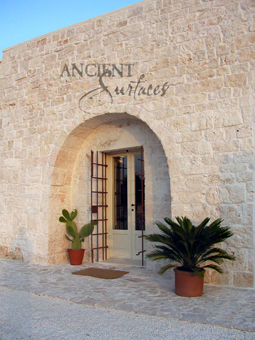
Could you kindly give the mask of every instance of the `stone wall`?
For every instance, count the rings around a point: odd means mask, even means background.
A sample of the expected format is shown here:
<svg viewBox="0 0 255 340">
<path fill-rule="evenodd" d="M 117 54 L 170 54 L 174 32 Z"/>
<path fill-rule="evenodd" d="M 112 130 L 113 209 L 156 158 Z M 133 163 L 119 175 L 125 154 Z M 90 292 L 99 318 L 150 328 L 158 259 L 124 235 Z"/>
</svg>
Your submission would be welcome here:
<svg viewBox="0 0 255 340">
<path fill-rule="evenodd" d="M 91 149 L 95 152 L 103 150 L 107 152 L 115 150 L 132 149 L 143 145 L 144 150 L 145 186 L 145 206 L 146 222 L 145 229 L 151 232 L 156 230 L 153 222 L 162 218 L 162 216 L 168 216 L 171 211 L 170 184 L 167 162 L 163 149 L 158 139 L 152 132 L 146 124 L 137 119 L 128 119 L 128 123 L 123 122 L 116 127 L 116 122 L 105 125 L 100 125 L 86 140 L 79 152 L 73 173 L 72 192 L 72 204 L 79 210 L 80 225 L 86 221 L 90 221 L 91 194 L 90 196 L 91 186 L 90 172 L 91 164 Z M 147 267 L 153 267 L 153 262 L 147 262 Z M 151 249 L 151 245 L 147 244 L 146 250 Z M 109 178 L 109 172 L 107 169 L 107 178 Z M 156 167 L 151 165 L 156 163 Z M 53 236 L 56 240 L 57 235 Z M 112 226 L 108 225 L 108 229 Z M 108 254 L 111 252 L 109 248 Z M 86 254 L 88 258 L 90 254 Z"/>
<path fill-rule="evenodd" d="M 118 129 L 129 124 L 145 124 L 145 130 L 156 136 L 167 160 L 171 199 L 169 206 L 169 216 L 186 215 L 197 223 L 207 216 L 224 219 L 224 223 L 231 226 L 235 234 L 226 246 L 238 256 L 235 263 L 226 263 L 226 274 L 220 277 L 214 273 L 208 273 L 206 281 L 218 284 L 249 287 L 254 286 L 254 123 L 254 66 L 255 50 L 254 1 L 212 0 L 159 0 L 155 1 L 143 1 L 137 4 L 51 33 L 5 50 L 2 61 L 0 80 L 1 115 L 0 120 L 1 137 L 0 182 L 1 252 L 3 256 L 10 256 L 39 263 L 53 263 L 65 260 L 66 243 L 62 236 L 57 218 L 62 208 L 72 209 L 79 201 L 76 187 L 82 150 L 88 148 L 91 138 L 105 128 L 114 126 Z M 155 179 L 160 187 L 162 180 L 160 176 Z M 153 207 L 158 203 L 152 198 Z M 153 168 L 157 168 L 157 164 L 149 164 Z M 104 69 L 109 71 L 102 76 Z"/>
</svg>

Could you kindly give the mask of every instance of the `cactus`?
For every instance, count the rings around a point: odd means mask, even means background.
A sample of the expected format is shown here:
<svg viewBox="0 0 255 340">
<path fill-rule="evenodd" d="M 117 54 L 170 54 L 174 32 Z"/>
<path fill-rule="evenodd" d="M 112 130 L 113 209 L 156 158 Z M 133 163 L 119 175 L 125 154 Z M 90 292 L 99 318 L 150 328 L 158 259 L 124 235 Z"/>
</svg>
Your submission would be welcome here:
<svg viewBox="0 0 255 340">
<path fill-rule="evenodd" d="M 98 224 L 95 222 L 93 222 L 86 224 L 81 228 L 79 232 L 77 226 L 75 222 L 73 222 L 74 219 L 77 215 L 77 211 L 76 209 L 71 212 L 71 215 L 66 209 L 62 210 L 62 216 L 59 217 L 59 221 L 62 223 L 66 223 L 66 229 L 67 233 L 69 236 L 65 235 L 66 239 L 72 242 L 72 249 L 75 250 L 80 250 L 81 248 L 81 243 L 85 241 L 83 240 L 90 235 L 93 231 L 94 229 L 94 225 Z"/>
</svg>

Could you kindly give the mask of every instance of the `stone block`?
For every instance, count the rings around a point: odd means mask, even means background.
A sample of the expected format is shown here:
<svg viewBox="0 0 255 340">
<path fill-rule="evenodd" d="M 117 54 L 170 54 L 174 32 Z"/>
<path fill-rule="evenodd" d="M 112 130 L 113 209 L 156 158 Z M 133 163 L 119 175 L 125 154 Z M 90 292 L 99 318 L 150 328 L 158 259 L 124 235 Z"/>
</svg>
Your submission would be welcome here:
<svg viewBox="0 0 255 340">
<path fill-rule="evenodd" d="M 248 288 L 249 287 L 253 287 L 253 274 L 248 272 L 234 272 L 233 282 L 234 286 L 239 287 L 244 287 Z"/>
<path fill-rule="evenodd" d="M 210 283 L 214 284 L 215 285 L 224 285 L 228 286 L 231 285 L 231 278 L 230 273 L 225 271 L 225 273 L 221 274 L 215 271 L 212 271 L 210 277 Z"/>
<path fill-rule="evenodd" d="M 214 126 L 214 119 L 215 121 L 214 115 L 210 112 L 206 112 L 202 113 L 195 113 L 191 115 L 191 129 L 194 131 L 199 131 L 213 128 Z"/>
<path fill-rule="evenodd" d="M 242 251 L 242 249 L 252 249 L 253 247 L 253 241 L 252 237 L 253 233 L 252 227 L 248 226 L 244 227 L 232 227 L 231 225 L 231 230 L 234 234 L 227 242 L 232 249 L 233 249 L 235 253 L 237 248 L 239 252 L 234 255 L 239 258 L 241 257 L 243 258 L 243 262 L 247 263 L 247 257 L 246 255 L 247 251 Z M 246 265 L 245 268 L 243 269 L 246 269 Z"/>
<path fill-rule="evenodd" d="M 194 93 L 197 93 L 215 91 L 221 89 L 224 85 L 223 79 L 221 78 L 212 78 L 214 79 L 209 79 L 195 83 L 194 84 Z"/>
<path fill-rule="evenodd" d="M 9 248 L 6 246 L 0 246 L 0 256 L 1 258 L 6 257 L 8 257 L 9 253 Z"/>
<path fill-rule="evenodd" d="M 252 224 L 253 218 L 253 214 L 254 208 L 252 204 L 246 204 L 245 206 L 244 204 L 243 211 L 244 216 L 243 219 L 243 224 L 247 226 L 251 226 Z"/>
<path fill-rule="evenodd" d="M 181 153 L 184 155 L 198 154 L 201 155 L 206 154 L 210 154 L 212 151 L 211 143 L 206 141 L 201 141 L 197 142 L 193 141 L 194 142 L 186 143 L 182 143 L 181 146 Z"/>
<path fill-rule="evenodd" d="M 36 57 L 32 59 L 31 58 L 29 65 L 30 68 L 33 69 L 31 68 L 36 68 L 42 66 L 44 62 L 44 58 L 42 57 Z"/>
<path fill-rule="evenodd" d="M 217 152 L 232 152 L 240 150 L 240 144 L 238 140 L 230 140 L 228 141 L 215 141 L 213 145 L 213 150 Z"/>
<path fill-rule="evenodd" d="M 254 185 L 252 181 L 252 183 L 250 182 L 248 183 L 246 183 L 246 190 L 247 200 L 249 201 L 253 201 L 254 197 Z"/>
<path fill-rule="evenodd" d="M 243 185 L 228 185 L 230 186 L 226 186 L 227 191 L 228 189 L 230 201 L 233 203 L 244 203 L 245 199 L 245 186 Z"/>
<path fill-rule="evenodd" d="M 177 117 L 169 118 L 167 123 L 169 131 L 173 132 L 182 131 L 189 131 L 189 122 L 188 118 L 184 116 L 179 116 L 181 117 Z"/>
<path fill-rule="evenodd" d="M 226 187 L 212 187 L 207 190 L 206 197 L 207 202 L 211 205 L 218 205 L 224 203 L 230 203 L 229 192 Z"/>
<path fill-rule="evenodd" d="M 240 150 L 244 151 L 248 151 L 253 149 L 253 143 L 251 138 L 244 138 L 246 139 L 241 139 L 240 142 Z"/>
<path fill-rule="evenodd" d="M 247 75 L 243 73 L 238 73 L 240 74 L 226 75 L 225 80 L 225 82 L 226 86 L 233 87 L 239 86 L 243 86 L 247 84 Z"/>
<path fill-rule="evenodd" d="M 65 58 L 69 57 L 73 55 L 75 50 L 75 46 L 70 46 L 72 45 L 68 46 L 66 45 L 65 47 L 61 48 L 61 49 L 57 55 L 58 55 L 58 60 L 61 60 Z"/>
<path fill-rule="evenodd" d="M 201 103 L 207 101 L 207 95 L 203 93 L 199 93 L 199 94 L 190 95 L 181 98 L 181 104 L 183 105 L 187 105 Z"/>
<path fill-rule="evenodd" d="M 244 48 L 240 50 L 239 55 L 240 62 L 248 62 L 252 60 L 254 60 L 255 48 L 254 46 L 251 46 Z"/>
<path fill-rule="evenodd" d="M 242 215 L 241 206 L 239 205 L 224 205 L 222 204 L 219 208 L 220 213 L 222 218 L 226 224 L 235 224 L 233 225 L 241 224 L 242 222 Z"/>
</svg>

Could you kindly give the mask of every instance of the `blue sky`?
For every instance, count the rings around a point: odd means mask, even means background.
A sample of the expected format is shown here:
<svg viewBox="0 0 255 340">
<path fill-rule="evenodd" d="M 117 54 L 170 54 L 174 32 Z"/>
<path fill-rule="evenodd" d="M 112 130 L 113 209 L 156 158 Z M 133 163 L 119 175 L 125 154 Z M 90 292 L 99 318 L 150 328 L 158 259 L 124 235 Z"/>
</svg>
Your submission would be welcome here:
<svg viewBox="0 0 255 340">
<path fill-rule="evenodd" d="M 31 39 L 58 29 L 68 26 L 123 7 L 139 2 L 139 0 L 110 0 L 106 1 L 100 0 L 18 0 L 0 0 L 0 60 L 2 57 L 2 50 Z"/>
</svg>

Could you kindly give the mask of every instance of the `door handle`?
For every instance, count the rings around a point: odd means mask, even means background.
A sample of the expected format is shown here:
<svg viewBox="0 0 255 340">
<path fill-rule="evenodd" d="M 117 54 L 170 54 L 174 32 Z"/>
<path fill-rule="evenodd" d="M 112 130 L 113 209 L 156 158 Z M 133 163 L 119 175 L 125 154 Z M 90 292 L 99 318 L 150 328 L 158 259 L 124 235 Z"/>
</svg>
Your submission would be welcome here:
<svg viewBox="0 0 255 340">
<path fill-rule="evenodd" d="M 131 204 L 131 207 L 137 207 L 136 206 L 137 204 Z M 132 208 L 131 211 L 134 211 L 134 209 Z"/>
</svg>

